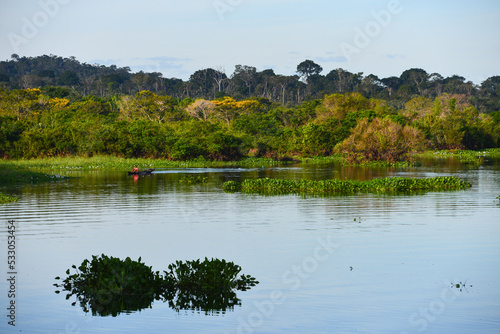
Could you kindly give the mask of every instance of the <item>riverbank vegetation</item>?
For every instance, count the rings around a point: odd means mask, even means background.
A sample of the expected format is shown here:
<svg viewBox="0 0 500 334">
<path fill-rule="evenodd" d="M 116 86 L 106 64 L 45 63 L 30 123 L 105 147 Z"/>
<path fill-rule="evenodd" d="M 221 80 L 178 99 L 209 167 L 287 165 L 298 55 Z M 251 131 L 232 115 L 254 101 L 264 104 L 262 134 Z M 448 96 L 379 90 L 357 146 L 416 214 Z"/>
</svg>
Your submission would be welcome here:
<svg viewBox="0 0 500 334">
<path fill-rule="evenodd" d="M 367 181 L 349 180 L 342 180 L 336 179 L 316 181 L 306 180 L 290 180 L 265 178 L 255 179 L 247 179 L 242 182 L 232 181 L 228 181 L 223 184 L 223 189 L 228 192 L 241 191 L 247 193 L 276 194 L 288 194 L 292 193 L 305 194 L 329 194 L 346 195 L 358 193 L 405 193 L 419 191 L 428 191 L 459 190 L 469 188 L 472 184 L 455 177 L 410 178 L 402 177 L 389 177 L 385 178 L 378 178 Z"/>
<path fill-rule="evenodd" d="M 161 96 L 168 95 L 179 101 L 187 99 L 197 99 L 212 100 L 227 96 L 233 97 L 237 101 L 254 98 L 261 98 L 287 107 L 300 105 L 304 102 L 322 98 L 326 95 L 334 94 L 359 93 L 368 98 L 387 101 L 388 105 L 396 109 L 403 109 L 406 102 L 416 97 L 421 97 L 433 100 L 443 94 L 464 96 L 480 113 L 490 113 L 500 110 L 500 76 L 493 76 L 481 82 L 474 83 L 457 74 L 445 77 L 437 73 L 430 73 L 420 68 L 411 68 L 404 71 L 398 76 L 379 77 L 375 74 L 353 73 L 341 68 L 333 69 L 327 73 L 320 65 L 311 60 L 305 60 L 298 64 L 295 73 L 280 74 L 271 69 L 260 69 L 247 65 L 236 65 L 232 74 L 227 72 L 222 67 L 200 69 L 191 74 L 187 80 L 168 77 L 159 72 L 146 73 L 142 71 L 133 73 L 129 67 L 120 67 L 109 65 L 80 63 L 75 57 L 64 58 L 52 54 L 33 57 L 26 57 L 13 54 L 9 60 L 0 61 L 0 87 L 10 90 L 15 89 L 40 88 L 52 97 L 67 98 L 72 102 L 80 98 L 92 95 L 107 99 L 115 95 L 120 96 L 124 95 L 133 96 L 141 91 L 150 91 Z M 199 105 L 208 105 L 204 102 Z"/>
<path fill-rule="evenodd" d="M 0 185 L 4 186 L 15 185 L 36 184 L 44 182 L 49 182 L 67 179 L 69 177 L 56 174 L 42 172 L 39 170 L 29 170 L 30 163 L 26 164 L 16 161 L 0 161 L 0 167 L 1 171 L 0 176 Z M 0 204 L 18 201 L 18 197 L 4 194 L 0 192 Z"/>
<path fill-rule="evenodd" d="M 282 161 L 269 158 L 244 158 L 237 161 L 228 161 L 210 160 L 200 157 L 191 160 L 179 161 L 175 161 L 159 158 L 155 159 L 141 158 L 126 158 L 114 156 L 108 156 L 96 155 L 91 157 L 79 156 L 44 157 L 29 159 L 5 159 L 0 162 L 0 166 L 7 170 L 24 170 L 48 172 L 57 172 L 85 170 L 89 171 L 104 170 L 131 170 L 134 165 L 137 165 L 140 170 L 151 168 L 197 168 L 220 167 L 267 167 L 293 163 L 293 161 Z M 337 159 L 305 159 L 304 161 L 311 163 L 327 163 L 328 161 L 341 160 L 338 156 Z"/>
<path fill-rule="evenodd" d="M 168 96 L 161 96 L 149 91 L 142 91 L 134 95 L 113 96 L 107 99 L 87 96 L 72 102 L 67 98 L 53 97 L 40 89 L 0 90 L 0 157 L 18 159 L 73 156 L 88 157 L 96 155 L 149 159 L 155 158 L 173 161 L 199 160 L 220 161 L 237 161 L 242 159 L 259 157 L 277 160 L 292 160 L 298 158 L 342 154 L 349 162 L 384 161 L 389 163 L 408 160 L 413 152 L 425 150 L 481 149 L 498 147 L 500 142 L 500 121 L 490 114 L 482 114 L 462 96 L 444 94 L 434 99 L 418 97 L 409 101 L 402 109 L 395 109 L 382 100 L 369 99 L 358 93 L 333 94 L 292 107 L 287 107 L 259 98 L 240 100 L 228 97 L 202 102 L 188 99 L 180 101 Z"/>
<path fill-rule="evenodd" d="M 24 170 L 16 176 L 6 173 L 0 181 L 15 182 L 36 182 L 46 176 L 27 173 L 34 171 L 84 169 L 90 170 L 111 169 L 129 170 L 133 164 L 143 168 L 242 166 L 270 166 L 295 162 L 310 163 L 340 162 L 358 165 L 410 166 L 414 161 L 414 153 L 426 151 L 455 152 L 462 163 L 481 164 L 485 156 L 468 152 L 496 148 L 500 147 L 500 77 L 492 77 L 477 86 L 458 76 L 444 78 L 437 73 L 429 74 L 421 69 L 410 69 L 395 77 L 380 79 L 373 75 L 365 76 L 337 69 L 324 76 L 320 65 L 308 60 L 297 65 L 297 76 L 276 75 L 272 70 L 256 71 L 254 67 L 238 65 L 231 77 L 219 70 L 207 69 L 195 72 L 187 82 L 177 79 L 165 79 L 158 73 L 129 73 L 131 69 L 82 64 L 75 59 L 52 56 L 22 57 L 13 54 L 11 60 L 0 62 L 0 156 L 6 169 Z"/>
</svg>

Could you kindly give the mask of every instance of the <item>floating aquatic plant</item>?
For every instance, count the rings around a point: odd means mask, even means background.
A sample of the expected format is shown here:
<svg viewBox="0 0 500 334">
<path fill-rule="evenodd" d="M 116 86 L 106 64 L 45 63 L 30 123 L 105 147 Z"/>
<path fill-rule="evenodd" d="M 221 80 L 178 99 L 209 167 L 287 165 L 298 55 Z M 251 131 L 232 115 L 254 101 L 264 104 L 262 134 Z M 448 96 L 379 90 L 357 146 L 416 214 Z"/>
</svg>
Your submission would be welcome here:
<svg viewBox="0 0 500 334">
<path fill-rule="evenodd" d="M 151 268 L 142 263 L 140 257 L 136 262 L 128 257 L 124 260 L 102 254 L 101 256 L 92 256 L 91 260 L 84 260 L 80 266 L 72 265 L 76 272 L 70 275 L 70 269 L 66 270 L 67 277 L 59 284 L 54 284 L 68 292 L 66 298 L 69 299 L 72 295 L 76 296 L 85 312 L 91 310 L 93 315 L 109 316 L 115 316 L 122 311 L 132 311 L 148 307 L 162 292 L 163 281 L 158 272 L 153 272 Z M 55 279 L 61 280 L 60 276 Z M 56 293 L 61 292 L 57 289 Z"/>
<path fill-rule="evenodd" d="M 239 189 L 244 192 L 251 193 L 281 194 L 290 193 L 350 194 L 357 193 L 388 193 L 401 192 L 424 191 L 456 190 L 465 189 L 471 186 L 471 184 L 456 177 L 411 178 L 399 177 L 387 177 L 367 181 L 349 180 L 342 180 L 336 179 L 316 181 L 306 180 L 290 180 L 265 178 L 255 179 L 247 179 L 240 183 L 236 181 L 228 181 L 222 185 L 225 191 L 235 191 Z"/>
<path fill-rule="evenodd" d="M 34 184 L 44 182 L 57 181 L 67 179 L 70 177 L 60 175 L 48 174 L 40 172 L 36 172 L 24 170 L 6 169 L 0 173 L 0 184 Z"/>
<path fill-rule="evenodd" d="M 203 184 L 207 183 L 208 179 L 208 177 L 202 176 L 196 176 L 191 174 L 187 174 L 189 175 L 182 176 L 179 180 L 180 183 L 189 184 Z"/>
<path fill-rule="evenodd" d="M 468 292 L 467 287 L 473 287 L 473 285 L 467 283 L 468 280 L 463 281 L 465 282 L 453 283 L 451 283 L 451 287 L 453 288 L 460 289 L 458 290 L 462 291 L 464 290 Z"/>
<path fill-rule="evenodd" d="M 122 312 L 129 312 L 151 307 L 153 300 L 162 300 L 178 311 L 182 309 L 201 310 L 207 312 L 224 311 L 242 303 L 236 296 L 235 290 L 245 291 L 259 283 L 249 275 L 238 275 L 241 270 L 240 266 L 228 261 L 216 259 L 208 259 L 182 262 L 178 261 L 168 266 L 168 271 L 164 271 L 165 276 L 147 266 L 139 258 L 136 262 L 127 257 L 125 260 L 104 255 L 98 256 L 93 256 L 91 260 L 84 260 L 80 266 L 71 266 L 76 271 L 73 275 L 69 268 L 66 272 L 67 276 L 61 283 L 53 284 L 67 293 L 66 300 L 74 295 L 78 298 L 73 305 L 78 301 L 85 312 L 91 311 L 93 315 L 106 316 L 110 315 L 115 316 Z M 60 276 L 55 279 L 61 280 Z M 62 292 L 58 289 L 56 293 Z"/>
<path fill-rule="evenodd" d="M 237 181 L 231 180 L 223 183 L 222 187 L 225 192 L 232 192 L 239 191 L 241 188 L 241 183 Z"/>
<path fill-rule="evenodd" d="M 176 310 L 183 309 L 194 309 L 208 311 L 219 310 L 224 311 L 235 306 L 241 304 L 233 290 L 247 290 L 259 283 L 255 278 L 248 275 L 243 275 L 238 276 L 241 270 L 240 266 L 224 260 L 204 258 L 204 261 L 197 260 L 193 261 L 178 261 L 168 266 L 168 271 L 164 271 L 166 284 L 168 293 L 167 298 L 170 306 Z"/>
<path fill-rule="evenodd" d="M 17 197 L 13 196 L 7 195 L 0 193 L 0 204 L 3 204 L 12 202 L 16 202 L 18 199 Z"/>
</svg>

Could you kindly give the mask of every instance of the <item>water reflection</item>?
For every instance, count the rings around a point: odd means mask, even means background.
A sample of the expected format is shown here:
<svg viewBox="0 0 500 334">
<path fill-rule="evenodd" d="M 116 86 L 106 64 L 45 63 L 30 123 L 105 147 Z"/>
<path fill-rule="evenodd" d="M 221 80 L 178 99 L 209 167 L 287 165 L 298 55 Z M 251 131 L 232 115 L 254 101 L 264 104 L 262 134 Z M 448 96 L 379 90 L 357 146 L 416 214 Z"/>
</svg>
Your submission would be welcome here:
<svg viewBox="0 0 500 334">
<path fill-rule="evenodd" d="M 153 301 L 163 301 L 176 311 L 185 310 L 203 311 L 207 314 L 212 313 L 224 313 L 228 310 L 232 310 L 236 306 L 241 306 L 241 301 L 237 296 L 235 290 L 246 291 L 259 283 L 255 278 L 249 275 L 239 275 L 241 267 L 229 261 L 216 259 L 210 259 L 190 261 L 178 261 L 168 266 L 168 271 L 164 271 L 163 275 L 141 262 L 141 257 L 135 262 L 128 257 L 124 260 L 102 254 L 101 256 L 92 256 L 91 260 L 84 260 L 80 266 L 71 266 L 77 273 L 71 274 L 71 268 L 66 271 L 67 277 L 63 279 L 59 277 L 54 278 L 59 282 L 53 285 L 62 289 L 55 293 L 66 292 L 66 299 L 76 296 L 76 300 L 72 305 L 79 303 L 85 313 L 91 312 L 94 316 L 111 316 L 115 317 L 121 313 L 129 313 L 152 307 Z"/>
<path fill-rule="evenodd" d="M 178 312 L 182 310 L 193 311 L 203 311 L 206 315 L 223 313 L 234 310 L 235 306 L 241 306 L 241 299 L 238 298 L 236 292 L 232 290 L 226 291 L 205 291 L 178 289 L 171 289 L 160 295 L 148 294 L 132 294 L 124 295 L 107 290 L 103 290 L 96 295 L 79 294 L 70 290 L 66 295 L 66 300 L 76 297 L 76 301 L 72 302 L 72 306 L 79 305 L 85 313 L 90 313 L 94 316 L 98 316 L 105 317 L 110 316 L 115 317 L 123 313 L 125 314 L 152 308 L 154 301 L 160 301 L 166 303 L 169 307 Z"/>
<path fill-rule="evenodd" d="M 123 333 L 199 333 L 236 333 L 241 326 L 240 319 L 257 321 L 258 305 L 267 300 L 273 291 L 285 292 L 286 302 L 276 306 L 273 315 L 264 315 L 262 325 L 248 330 L 257 333 L 324 332 L 354 332 L 387 333 L 416 332 L 420 328 L 410 325 L 407 319 L 422 308 L 437 307 L 441 291 L 458 295 L 456 302 L 448 303 L 439 315 L 431 314 L 428 332 L 495 333 L 499 329 L 498 313 L 500 262 L 499 223 L 500 163 L 464 166 L 444 161 L 407 169 L 363 169 L 335 166 L 308 166 L 301 168 L 230 169 L 213 172 L 209 169 L 192 170 L 186 169 L 139 178 L 137 183 L 124 172 L 94 172 L 66 173 L 78 177 L 64 182 L 28 186 L 0 187 L 6 193 L 20 195 L 19 203 L 0 206 L 0 224 L 15 218 L 19 223 L 20 279 L 19 296 L 19 329 L 26 333 L 57 333 L 69 323 L 73 332 L 90 333 L 118 332 Z M 92 308 L 87 304 L 88 313 L 83 312 L 78 299 L 64 300 L 65 293 L 54 294 L 54 274 L 63 273 L 71 263 L 98 252 L 109 252 L 122 257 L 140 254 L 156 268 L 164 269 L 165 264 L 180 258 L 198 258 L 205 255 L 231 258 L 250 269 L 264 283 L 249 293 L 234 291 L 235 295 L 207 296 L 177 292 L 165 298 L 136 300 L 116 297 L 118 308 L 93 305 L 97 316 L 91 317 Z M 286 179 L 366 178 L 388 176 L 426 177 L 455 175 L 472 183 L 472 188 L 464 191 L 392 196 L 374 194 L 328 197 L 304 197 L 293 195 L 267 197 L 239 193 L 226 195 L 219 186 L 226 181 L 267 176 Z M 341 246 L 331 257 L 309 272 L 297 290 L 292 291 L 290 283 L 283 280 L 283 274 L 312 255 L 317 239 L 329 235 Z M 460 292 L 456 285 L 468 279 L 467 290 Z M 2 321 L 0 333 L 9 332 L 12 328 Z M 6 229 L 0 236 L 0 246 L 7 243 Z M 218 312 L 226 312 L 223 317 L 204 316 Z M 0 290 L 6 291 L 6 281 L 0 284 Z M 102 301 L 107 302 L 111 296 L 101 295 Z M 208 179 L 201 183 L 195 181 L 199 177 Z M 420 315 L 414 321 L 428 320 Z M 6 250 L 0 254 L 6 260 Z"/>
</svg>

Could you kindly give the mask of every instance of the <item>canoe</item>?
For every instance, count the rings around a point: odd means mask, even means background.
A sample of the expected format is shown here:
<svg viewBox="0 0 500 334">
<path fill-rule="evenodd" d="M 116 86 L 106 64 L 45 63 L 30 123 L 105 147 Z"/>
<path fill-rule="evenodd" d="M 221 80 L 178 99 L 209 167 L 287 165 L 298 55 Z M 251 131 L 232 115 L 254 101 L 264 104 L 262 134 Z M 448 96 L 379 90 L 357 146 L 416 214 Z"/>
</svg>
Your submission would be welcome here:
<svg viewBox="0 0 500 334">
<path fill-rule="evenodd" d="M 152 173 L 155 169 L 150 169 L 146 170 L 137 172 L 128 171 L 128 175 L 148 175 Z"/>
</svg>

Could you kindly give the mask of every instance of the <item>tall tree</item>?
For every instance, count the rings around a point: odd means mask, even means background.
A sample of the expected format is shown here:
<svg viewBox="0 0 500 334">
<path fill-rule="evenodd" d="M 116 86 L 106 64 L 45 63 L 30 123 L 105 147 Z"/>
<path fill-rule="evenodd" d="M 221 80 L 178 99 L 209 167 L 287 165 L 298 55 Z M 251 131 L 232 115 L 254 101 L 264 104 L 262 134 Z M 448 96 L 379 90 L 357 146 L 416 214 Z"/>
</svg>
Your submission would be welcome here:
<svg viewBox="0 0 500 334">
<path fill-rule="evenodd" d="M 401 85 L 401 81 L 400 78 L 393 76 L 390 77 L 381 79 L 381 81 L 383 84 L 387 89 L 389 96 L 389 98 L 392 98 L 393 94 L 398 90 Z"/>
<path fill-rule="evenodd" d="M 356 73 L 352 73 L 341 68 L 331 71 L 326 77 L 327 81 L 331 88 L 332 92 L 342 93 L 355 91 L 360 84 L 361 84 L 362 72 Z"/>
<path fill-rule="evenodd" d="M 425 95 L 426 90 L 429 77 L 428 73 L 425 70 L 417 68 L 413 68 L 408 70 L 404 71 L 400 77 L 404 85 L 406 84 L 414 90 L 421 96 Z"/>
<path fill-rule="evenodd" d="M 303 78 L 308 85 L 310 81 L 311 80 L 309 80 L 311 76 L 320 74 L 321 73 L 323 69 L 322 67 L 311 60 L 306 60 L 297 65 L 297 70 L 295 71 L 299 74 L 300 78 Z"/>
<path fill-rule="evenodd" d="M 71 71 L 64 71 L 59 78 L 59 84 L 61 85 L 70 86 L 74 86 L 79 84 L 79 80 L 78 76 L 75 72 Z"/>
<path fill-rule="evenodd" d="M 232 76 L 232 80 L 236 87 L 241 86 L 242 82 L 248 90 L 248 96 L 251 96 L 252 92 L 252 87 L 254 86 L 256 79 L 256 68 L 251 66 L 243 65 L 236 65 L 235 70 Z"/>
<path fill-rule="evenodd" d="M 466 81 L 465 77 L 464 77 L 457 75 L 453 75 L 453 76 L 445 78 L 443 81 L 444 87 L 444 92 L 451 94 L 463 94 L 464 92 L 465 81 Z"/>
<path fill-rule="evenodd" d="M 286 92 L 289 85 L 293 83 L 296 79 L 297 77 L 293 76 L 275 75 L 273 78 L 274 83 L 280 88 L 281 96 L 281 101 L 283 105 L 285 104 L 286 100 L 285 101 L 286 96 Z"/>
</svg>

